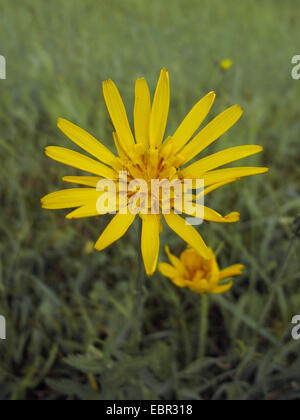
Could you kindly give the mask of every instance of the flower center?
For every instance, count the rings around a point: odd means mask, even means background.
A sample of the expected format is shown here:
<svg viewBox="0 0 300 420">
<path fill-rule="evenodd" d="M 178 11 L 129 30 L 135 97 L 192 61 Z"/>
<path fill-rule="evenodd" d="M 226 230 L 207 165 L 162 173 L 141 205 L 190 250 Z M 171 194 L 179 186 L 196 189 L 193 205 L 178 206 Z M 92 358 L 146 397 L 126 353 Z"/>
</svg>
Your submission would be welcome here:
<svg viewBox="0 0 300 420">
<path fill-rule="evenodd" d="M 194 281 L 202 279 L 207 279 L 211 271 L 212 267 L 212 262 L 210 261 L 201 261 L 199 258 L 199 264 L 190 265 L 187 267 L 188 275 L 188 276 L 187 280 L 192 281 Z"/>
<path fill-rule="evenodd" d="M 172 156 L 172 152 L 171 148 L 161 148 L 163 149 L 152 148 L 145 150 L 142 145 L 137 144 L 132 152 L 126 157 L 120 158 L 119 162 L 122 168 L 122 171 L 126 173 L 126 180 L 127 188 L 129 188 L 129 198 L 142 189 L 138 182 L 135 191 L 130 193 L 131 188 L 128 186 L 134 181 L 144 181 L 147 186 L 147 191 L 149 203 L 157 209 L 162 206 L 164 200 L 170 201 L 167 194 L 164 195 L 164 191 L 170 191 L 171 195 L 171 208 L 172 206 L 172 202 L 177 193 L 175 192 L 176 188 L 182 189 L 182 182 L 178 176 L 178 170 L 176 166 L 176 157 Z M 153 181 L 158 181 L 155 188 L 154 187 Z M 179 184 L 175 187 L 176 179 Z M 171 191 L 171 186 L 174 189 Z"/>
</svg>

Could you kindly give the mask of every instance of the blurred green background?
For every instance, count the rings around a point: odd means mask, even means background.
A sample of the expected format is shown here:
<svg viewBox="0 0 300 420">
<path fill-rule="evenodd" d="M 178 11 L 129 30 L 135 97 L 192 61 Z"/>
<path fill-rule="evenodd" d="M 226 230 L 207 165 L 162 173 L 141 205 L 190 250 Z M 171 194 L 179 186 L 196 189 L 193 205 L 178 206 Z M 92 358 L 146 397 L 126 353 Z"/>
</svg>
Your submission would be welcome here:
<svg viewBox="0 0 300 420">
<path fill-rule="evenodd" d="M 300 342 L 291 339 L 291 318 L 300 312 L 300 294 L 299 239 L 293 239 L 292 222 L 299 213 L 300 199 L 299 112 L 300 82 L 291 78 L 291 58 L 300 52 L 300 1 L 254 0 L 151 0 L 22 0 L 6 1 L 0 0 L 0 52 L 7 60 L 7 80 L 0 80 L 0 203 L 0 313 L 7 318 L 7 341 L 0 341 L 0 399 L 300 399 Z M 60 178 L 77 172 L 44 157 L 43 150 L 47 144 L 75 148 L 56 128 L 57 117 L 64 117 L 81 126 L 112 148 L 111 127 L 101 91 L 101 81 L 110 77 L 118 84 L 131 119 L 135 78 L 145 76 L 153 92 L 161 67 L 168 68 L 171 84 L 171 104 L 167 132 L 171 134 L 195 102 L 210 90 L 216 90 L 217 96 L 210 118 L 234 103 L 240 104 L 245 112 L 238 124 L 212 146 L 206 153 L 237 145 L 260 144 L 266 149 L 262 156 L 244 160 L 243 164 L 268 165 L 271 169 L 269 174 L 245 179 L 215 192 L 206 200 L 209 206 L 224 213 L 234 210 L 242 212 L 241 222 L 233 225 L 204 224 L 199 228 L 207 243 L 219 252 L 220 267 L 242 262 L 246 267 L 245 274 L 237 279 L 231 292 L 219 297 L 210 296 L 209 327 L 205 358 L 199 357 L 198 349 L 201 315 L 201 297 L 187 290 L 179 289 L 158 274 L 146 281 L 142 344 L 138 347 L 132 326 L 135 316 L 135 279 L 137 267 L 136 230 L 132 228 L 127 236 L 104 252 L 93 251 L 92 246 L 109 220 L 104 218 L 70 221 L 65 220 L 65 211 L 42 211 L 39 200 L 45 194 L 68 186 Z M 161 243 L 168 241 L 173 252 L 179 253 L 185 244 L 166 228 Z M 220 62 L 229 57 L 234 65 L 227 71 L 221 71 Z M 162 249 L 161 260 L 166 259 Z"/>
</svg>

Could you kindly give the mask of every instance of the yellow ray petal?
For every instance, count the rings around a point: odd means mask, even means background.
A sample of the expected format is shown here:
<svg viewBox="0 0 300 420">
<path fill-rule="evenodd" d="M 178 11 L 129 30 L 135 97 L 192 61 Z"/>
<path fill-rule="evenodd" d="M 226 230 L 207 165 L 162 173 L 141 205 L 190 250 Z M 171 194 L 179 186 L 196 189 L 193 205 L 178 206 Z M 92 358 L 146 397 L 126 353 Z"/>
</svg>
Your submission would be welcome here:
<svg viewBox="0 0 300 420">
<path fill-rule="evenodd" d="M 149 89 L 146 80 L 142 78 L 137 80 L 135 86 L 135 94 L 134 117 L 135 136 L 138 144 L 142 144 L 145 146 L 149 146 L 149 125 L 151 109 L 151 101 Z"/>
<path fill-rule="evenodd" d="M 120 158 L 126 159 L 128 155 L 125 152 L 121 146 L 116 132 L 113 132 L 113 138 L 118 154 Z"/>
<path fill-rule="evenodd" d="M 73 211 L 66 216 L 67 219 L 73 219 L 89 217 L 98 216 L 106 214 L 114 214 L 116 211 L 117 205 L 114 200 L 110 201 L 108 199 L 104 200 L 105 204 L 99 203 L 98 200 L 92 202 Z M 100 195 L 104 194 L 108 194 L 107 193 L 103 192 L 100 192 Z"/>
<path fill-rule="evenodd" d="M 50 209 L 59 209 L 76 207 L 83 206 L 87 204 L 92 202 L 96 203 L 97 200 L 102 193 L 101 191 L 97 191 L 93 188 L 73 188 L 71 189 L 67 189 L 54 192 L 47 195 L 41 199 L 41 203 L 43 208 Z"/>
<path fill-rule="evenodd" d="M 65 182 L 88 186 L 96 188 L 99 181 L 104 178 L 99 177 L 87 176 L 66 176 L 61 179 Z"/>
<path fill-rule="evenodd" d="M 211 288 L 212 288 L 216 287 L 219 283 L 220 279 L 220 271 L 218 263 L 216 259 L 216 257 L 213 251 L 211 249 L 212 254 L 211 269 L 211 271 L 209 277 L 209 281 Z"/>
<path fill-rule="evenodd" d="M 209 112 L 213 104 L 215 97 L 215 92 L 210 92 L 205 96 L 194 106 L 181 123 L 172 137 L 172 144 L 174 144 L 174 153 L 179 152 L 182 148 L 190 139 L 195 132 L 201 124 Z"/>
<path fill-rule="evenodd" d="M 245 269 L 244 265 L 238 264 L 236 265 L 234 265 L 220 271 L 220 280 L 224 279 L 225 278 L 241 275 L 243 271 L 244 267 Z"/>
<path fill-rule="evenodd" d="M 135 215 L 129 213 L 127 214 L 118 214 L 113 218 L 104 231 L 100 237 L 94 247 L 99 251 L 101 251 L 125 235 L 125 234 L 134 221 Z"/>
<path fill-rule="evenodd" d="M 260 152 L 264 149 L 260 146 L 252 145 L 244 145 L 246 146 L 241 146 L 229 148 L 225 150 L 221 151 L 201 159 L 187 167 L 182 170 L 181 173 L 184 178 L 189 178 L 191 174 L 198 174 L 198 178 L 202 174 L 209 171 L 224 165 L 255 154 Z"/>
<path fill-rule="evenodd" d="M 135 144 L 131 129 L 128 120 L 125 108 L 122 99 L 118 90 L 116 86 L 112 80 L 108 80 L 103 82 L 103 93 L 104 97 L 107 107 L 109 113 L 113 124 L 117 133 L 119 141 L 123 149 L 127 151 L 131 151 Z"/>
<path fill-rule="evenodd" d="M 187 286 L 193 291 L 199 294 L 201 294 L 205 293 L 209 291 L 209 284 L 207 280 L 208 279 L 202 278 L 204 279 L 199 279 L 188 282 Z"/>
<path fill-rule="evenodd" d="M 211 290 L 211 293 L 215 294 L 219 294 L 224 293 L 228 291 L 232 288 L 233 284 L 233 282 L 231 282 L 226 285 L 218 286 Z"/>
<path fill-rule="evenodd" d="M 162 69 L 160 75 L 154 97 L 151 111 L 149 133 L 150 146 L 157 147 L 161 144 L 164 136 L 167 120 L 168 115 L 170 98 L 169 79 L 168 72 L 164 69 Z"/>
<path fill-rule="evenodd" d="M 71 212 L 66 215 L 66 219 L 73 219 L 84 218 L 88 217 L 99 216 L 100 215 L 97 209 L 96 205 L 96 201 L 93 201 L 93 202 L 84 206 L 80 207 L 77 209 Z"/>
<path fill-rule="evenodd" d="M 171 278 L 171 281 L 178 287 L 182 288 L 186 286 L 186 282 L 184 278 L 179 276 L 180 277 L 177 277 Z"/>
<path fill-rule="evenodd" d="M 192 225 L 187 225 L 185 219 L 184 219 L 178 215 L 173 213 L 169 214 L 164 215 L 166 222 L 171 229 L 175 231 L 180 237 L 192 247 L 202 256 L 206 259 L 210 259 L 210 254 L 208 249 L 199 233 L 195 229 Z"/>
<path fill-rule="evenodd" d="M 162 275 L 169 278 L 174 278 L 178 277 L 179 274 L 177 270 L 171 265 L 167 263 L 160 263 L 158 267 L 159 270 Z"/>
<path fill-rule="evenodd" d="M 237 179 L 230 179 L 223 182 L 218 182 L 220 183 L 213 184 L 209 187 L 206 188 L 198 194 L 195 198 L 197 200 L 198 200 L 202 197 L 207 195 L 211 192 L 217 189 L 230 183 L 232 183 L 238 180 L 240 178 L 235 178 Z"/>
<path fill-rule="evenodd" d="M 220 114 L 215 118 L 200 131 L 184 148 L 180 153 L 184 156 L 184 160 L 181 165 L 183 165 L 191 160 L 207 147 L 215 141 L 235 124 L 242 115 L 242 108 L 238 105 L 234 105 L 226 110 Z"/>
<path fill-rule="evenodd" d="M 235 167 L 237 168 L 232 168 L 220 169 L 206 173 L 200 178 L 204 180 L 205 188 L 213 184 L 219 183 L 223 183 L 227 180 L 231 180 L 233 179 L 237 180 L 241 178 L 254 175 L 261 174 L 268 172 L 269 170 L 268 168 L 260 167 Z"/>
<path fill-rule="evenodd" d="M 113 166 L 116 159 L 115 155 L 100 142 L 94 137 L 90 134 L 76 125 L 64 119 L 60 118 L 57 124 L 58 128 L 75 143 L 80 147 L 98 159 L 102 162 L 108 165 Z"/>
<path fill-rule="evenodd" d="M 45 154 L 49 157 L 59 162 L 81 170 L 95 174 L 108 179 L 114 179 L 116 174 L 114 170 L 86 156 L 72 150 L 60 147 L 54 146 L 50 146 L 45 148 Z"/>
<path fill-rule="evenodd" d="M 193 209 L 183 209 L 183 212 L 188 215 L 194 217 L 201 214 L 203 215 L 203 219 L 207 221 L 221 223 L 231 223 L 238 222 L 240 219 L 240 213 L 236 212 L 232 212 L 225 216 L 223 216 L 214 210 L 208 207 L 204 206 L 200 204 L 194 203 L 193 205 Z M 179 213 L 179 211 L 181 209 L 177 209 Z"/>
<path fill-rule="evenodd" d="M 204 220 L 213 222 L 222 223 L 231 223 L 238 222 L 240 219 L 240 213 L 238 212 L 232 212 L 224 216 L 223 216 L 209 207 L 204 206 Z"/>
<path fill-rule="evenodd" d="M 171 253 L 169 248 L 166 244 L 165 249 L 165 251 L 171 263 L 174 267 L 178 273 L 178 275 L 182 277 L 187 276 L 187 271 L 184 265 L 180 259 Z"/>
<path fill-rule="evenodd" d="M 197 272 L 195 271 L 200 270 L 200 269 L 203 263 L 203 259 L 196 251 L 191 248 L 188 248 L 180 254 L 180 260 L 187 268 L 188 266 L 190 270 Z"/>
<path fill-rule="evenodd" d="M 160 228 L 160 218 L 156 215 L 152 215 L 142 215 L 142 233 L 141 244 L 142 254 L 147 275 L 151 275 L 155 272 L 157 264 L 159 253 L 160 242 L 159 238 Z"/>
</svg>

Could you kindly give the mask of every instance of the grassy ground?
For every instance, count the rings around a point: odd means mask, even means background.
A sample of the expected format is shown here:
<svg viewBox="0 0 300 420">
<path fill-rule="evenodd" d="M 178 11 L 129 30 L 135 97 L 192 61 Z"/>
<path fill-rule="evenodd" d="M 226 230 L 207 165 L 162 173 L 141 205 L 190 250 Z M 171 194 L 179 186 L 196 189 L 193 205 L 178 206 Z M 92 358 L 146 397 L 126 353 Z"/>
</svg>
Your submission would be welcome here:
<svg viewBox="0 0 300 420">
<path fill-rule="evenodd" d="M 300 394 L 300 343 L 291 339 L 291 318 L 300 312 L 300 294 L 299 239 L 292 241 L 292 222 L 299 212 L 300 200 L 299 131 L 299 104 L 300 82 L 291 78 L 291 57 L 300 53 L 299 9 L 294 0 L 280 1 L 155 0 L 151 1 L 125 0 L 94 1 L 88 0 L 25 0 L 18 3 L 1 0 L 0 30 L 1 52 L 7 59 L 7 80 L 0 80 L 0 204 L 0 313 L 7 318 L 7 341 L 0 341 L 0 399 L 7 399 L 242 399 L 298 399 Z M 100 89 L 102 80 L 110 77 L 117 82 L 129 111 L 133 102 L 133 83 L 137 76 L 146 76 L 153 90 L 161 67 L 166 67 L 170 74 L 172 95 L 168 130 L 171 134 L 190 107 L 205 93 L 215 89 L 217 96 L 212 115 L 235 103 L 241 104 L 246 112 L 240 122 L 210 148 L 209 152 L 230 146 L 254 143 L 264 145 L 265 154 L 246 163 L 269 165 L 271 170 L 269 174 L 240 181 L 211 195 L 207 204 L 224 213 L 234 210 L 242 212 L 241 222 L 232 226 L 205 223 L 200 229 L 207 243 L 219 252 L 219 262 L 222 267 L 235 263 L 246 264 L 245 274 L 237 280 L 232 291 L 221 297 L 210 297 L 206 358 L 199 357 L 198 347 L 201 317 L 201 298 L 189 291 L 178 289 L 158 274 L 146 282 L 142 345 L 137 349 L 133 325 L 135 314 L 135 278 L 137 267 L 136 232 L 133 228 L 127 236 L 103 253 L 92 251 L 92 245 L 108 221 L 104 219 L 65 221 L 65 211 L 48 212 L 40 208 L 39 198 L 64 186 L 61 177 L 75 172 L 44 157 L 43 148 L 47 145 L 73 146 L 56 128 L 57 117 L 64 117 L 78 124 L 112 147 L 111 128 Z M 166 228 L 161 241 L 169 243 L 173 251 L 180 252 L 184 244 Z M 230 57 L 234 63 L 227 73 L 220 71 L 219 61 Z"/>
</svg>

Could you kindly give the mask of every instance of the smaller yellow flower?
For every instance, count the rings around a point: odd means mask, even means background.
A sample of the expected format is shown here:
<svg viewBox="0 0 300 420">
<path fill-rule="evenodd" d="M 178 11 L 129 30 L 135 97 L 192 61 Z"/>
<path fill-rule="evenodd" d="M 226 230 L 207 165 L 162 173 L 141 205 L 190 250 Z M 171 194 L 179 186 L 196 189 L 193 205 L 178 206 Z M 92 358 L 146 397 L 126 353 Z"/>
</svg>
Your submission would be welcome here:
<svg viewBox="0 0 300 420">
<path fill-rule="evenodd" d="M 210 293 L 218 294 L 226 292 L 233 286 L 233 282 L 231 281 L 224 284 L 223 280 L 235 276 L 242 274 L 243 265 L 234 265 L 220 271 L 213 249 L 209 248 L 210 258 L 209 260 L 205 260 L 201 255 L 192 248 L 188 248 L 184 251 L 179 258 L 172 254 L 171 253 L 168 246 L 166 246 L 166 252 L 171 263 L 172 264 L 164 263 L 159 264 L 159 271 L 166 277 L 170 278 L 173 283 L 179 287 L 187 287 L 191 290 L 199 294 Z"/>
<path fill-rule="evenodd" d="M 221 69 L 225 71 L 229 70 L 232 66 L 233 64 L 232 60 L 228 59 L 225 59 L 221 61 L 220 64 Z"/>
<path fill-rule="evenodd" d="M 86 254 L 90 254 L 93 251 L 94 247 L 94 242 L 90 240 L 88 240 L 85 245 L 84 249 L 84 253 Z"/>
</svg>

